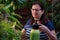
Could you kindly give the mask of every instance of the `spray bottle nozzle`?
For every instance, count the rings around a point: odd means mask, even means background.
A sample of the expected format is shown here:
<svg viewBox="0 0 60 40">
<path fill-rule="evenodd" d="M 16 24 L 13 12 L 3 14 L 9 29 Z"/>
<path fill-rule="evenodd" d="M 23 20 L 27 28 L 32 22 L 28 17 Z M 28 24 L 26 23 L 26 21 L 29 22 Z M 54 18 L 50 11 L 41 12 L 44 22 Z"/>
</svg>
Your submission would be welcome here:
<svg viewBox="0 0 60 40">
<path fill-rule="evenodd" d="M 33 29 L 38 29 L 39 27 L 38 23 L 37 25 L 37 20 L 35 20 L 35 24 L 33 24 Z"/>
</svg>

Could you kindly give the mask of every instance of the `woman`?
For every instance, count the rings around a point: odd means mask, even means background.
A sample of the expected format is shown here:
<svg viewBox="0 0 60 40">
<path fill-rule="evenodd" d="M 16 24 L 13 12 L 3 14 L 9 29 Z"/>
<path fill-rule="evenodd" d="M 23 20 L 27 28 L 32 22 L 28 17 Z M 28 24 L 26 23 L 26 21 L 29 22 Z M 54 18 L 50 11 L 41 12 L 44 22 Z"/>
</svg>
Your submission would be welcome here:
<svg viewBox="0 0 60 40">
<path fill-rule="evenodd" d="M 32 4 L 31 13 L 33 18 L 29 19 L 24 27 L 24 29 L 22 31 L 22 40 L 28 40 L 30 37 L 30 32 L 32 28 L 32 26 L 35 22 L 35 20 L 37 20 L 37 24 L 42 26 L 39 26 L 40 34 L 40 40 L 57 40 L 57 39 L 54 27 L 52 23 L 50 21 L 45 15 L 44 10 L 45 12 L 43 5 L 37 2 L 36 2 Z"/>
</svg>

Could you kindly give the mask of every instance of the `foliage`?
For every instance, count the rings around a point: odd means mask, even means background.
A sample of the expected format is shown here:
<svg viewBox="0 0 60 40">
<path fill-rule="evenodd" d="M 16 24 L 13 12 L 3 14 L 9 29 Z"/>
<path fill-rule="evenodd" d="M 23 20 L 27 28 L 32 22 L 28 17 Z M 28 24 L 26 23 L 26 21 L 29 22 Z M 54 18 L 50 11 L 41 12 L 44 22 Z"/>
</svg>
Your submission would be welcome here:
<svg viewBox="0 0 60 40">
<path fill-rule="evenodd" d="M 13 29 L 15 28 L 13 26 L 17 25 L 16 24 L 16 22 L 9 23 L 5 21 L 1 21 L 0 28 L 0 40 L 20 40 L 21 38 L 21 34 L 20 30 Z"/>
<path fill-rule="evenodd" d="M 19 18 L 23 18 L 21 16 L 14 12 L 15 8 L 14 4 L 14 0 L 0 0 L 0 40 L 21 40 L 21 31 L 23 27 L 19 20 L 18 21 L 17 16 Z"/>
</svg>

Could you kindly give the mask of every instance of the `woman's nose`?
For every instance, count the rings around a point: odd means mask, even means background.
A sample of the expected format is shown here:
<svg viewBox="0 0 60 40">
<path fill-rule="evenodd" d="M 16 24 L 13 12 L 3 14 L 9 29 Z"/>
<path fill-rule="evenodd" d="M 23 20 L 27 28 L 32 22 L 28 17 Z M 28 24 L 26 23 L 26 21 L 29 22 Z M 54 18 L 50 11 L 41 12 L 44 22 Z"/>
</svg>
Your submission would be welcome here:
<svg viewBox="0 0 60 40">
<path fill-rule="evenodd" d="M 36 13 L 36 10 L 34 10 L 34 13 Z"/>
<path fill-rule="evenodd" d="M 36 11 L 38 10 L 34 10 L 34 13 L 38 12 Z"/>
</svg>

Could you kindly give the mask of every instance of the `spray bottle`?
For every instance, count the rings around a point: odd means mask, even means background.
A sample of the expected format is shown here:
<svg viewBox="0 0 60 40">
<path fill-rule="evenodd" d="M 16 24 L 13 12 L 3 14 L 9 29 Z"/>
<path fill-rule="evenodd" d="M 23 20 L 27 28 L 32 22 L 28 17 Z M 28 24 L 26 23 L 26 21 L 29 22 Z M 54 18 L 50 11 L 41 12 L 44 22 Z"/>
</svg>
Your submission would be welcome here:
<svg viewBox="0 0 60 40">
<path fill-rule="evenodd" d="M 35 23 L 36 24 L 34 24 L 32 29 L 30 33 L 30 40 L 40 40 L 40 31 L 38 30 L 40 25 L 37 24 L 37 19 Z"/>
</svg>

